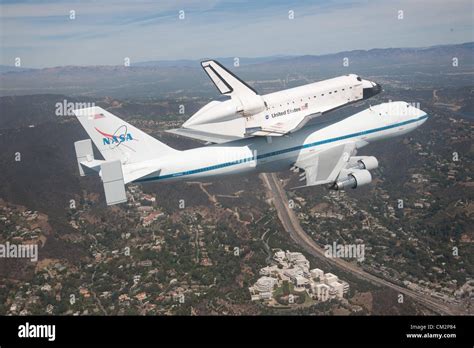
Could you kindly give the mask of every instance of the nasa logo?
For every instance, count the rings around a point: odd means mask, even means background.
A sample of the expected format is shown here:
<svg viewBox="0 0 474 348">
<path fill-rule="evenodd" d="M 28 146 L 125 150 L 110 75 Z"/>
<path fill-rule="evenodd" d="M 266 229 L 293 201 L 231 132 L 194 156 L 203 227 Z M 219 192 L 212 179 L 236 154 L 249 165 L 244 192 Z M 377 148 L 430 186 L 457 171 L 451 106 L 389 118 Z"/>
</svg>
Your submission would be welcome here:
<svg viewBox="0 0 474 348">
<path fill-rule="evenodd" d="M 133 140 L 132 136 L 129 132 L 128 134 L 121 134 L 117 136 L 105 137 L 103 139 L 103 144 L 105 145 L 118 144 L 129 140 Z"/>
<path fill-rule="evenodd" d="M 103 141 L 103 145 L 118 145 L 122 143 L 127 141 L 134 140 L 132 134 L 127 132 L 127 131 L 126 127 L 122 126 L 113 133 L 115 134 L 109 134 L 102 131 L 97 128 L 94 128 L 103 136 L 102 141 Z M 123 132 L 118 132 L 122 129 L 120 128 L 124 128 Z"/>
</svg>

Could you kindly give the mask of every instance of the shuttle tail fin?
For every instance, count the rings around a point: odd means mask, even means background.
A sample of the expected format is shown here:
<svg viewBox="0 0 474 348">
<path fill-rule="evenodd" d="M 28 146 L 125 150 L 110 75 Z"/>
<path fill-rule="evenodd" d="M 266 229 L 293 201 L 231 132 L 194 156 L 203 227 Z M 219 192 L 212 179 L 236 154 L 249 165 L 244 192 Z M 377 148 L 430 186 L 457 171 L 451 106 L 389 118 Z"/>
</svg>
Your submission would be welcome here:
<svg viewBox="0 0 474 348">
<path fill-rule="evenodd" d="M 228 70 L 218 62 L 214 60 L 209 60 L 201 62 L 203 68 L 211 80 L 222 94 L 231 96 L 236 95 L 249 95 L 254 96 L 259 94 L 255 90 Z"/>
</svg>

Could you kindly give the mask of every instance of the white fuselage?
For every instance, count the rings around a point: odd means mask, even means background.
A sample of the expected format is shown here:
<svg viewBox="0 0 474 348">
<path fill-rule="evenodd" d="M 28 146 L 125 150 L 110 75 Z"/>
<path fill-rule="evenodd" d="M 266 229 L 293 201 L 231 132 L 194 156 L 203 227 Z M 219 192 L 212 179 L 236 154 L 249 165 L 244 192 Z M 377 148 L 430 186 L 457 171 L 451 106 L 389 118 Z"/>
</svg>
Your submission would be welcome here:
<svg viewBox="0 0 474 348">
<path fill-rule="evenodd" d="M 377 105 L 330 125 L 319 125 L 306 127 L 296 132 L 283 137 L 255 137 L 192 149 L 171 154 L 158 159 L 136 164 L 141 168 L 158 168 L 153 173 L 134 181 L 139 182 L 180 180 L 190 180 L 218 176 L 251 172 L 273 172 L 287 170 L 297 161 L 300 156 L 310 153 L 315 153 L 336 145 L 351 142 L 356 143 L 356 148 L 360 148 L 374 141 L 385 139 L 410 132 L 425 122 L 428 117 L 426 113 L 404 102 L 393 102 Z"/>
<path fill-rule="evenodd" d="M 268 108 L 267 109 L 247 119 L 247 127 L 254 127 L 260 125 L 264 125 L 268 116 L 269 122 L 281 121 L 285 119 L 289 119 L 300 114 L 322 114 L 353 102 L 363 99 L 363 79 L 358 80 L 356 75 L 351 74 L 330 79 L 272 93 L 261 96 Z"/>
<path fill-rule="evenodd" d="M 235 96 L 225 101 L 212 101 L 202 108 L 183 124 L 183 128 L 198 131 L 238 138 L 243 138 L 249 129 L 261 128 L 267 130 L 255 131 L 254 136 L 264 136 L 272 133 L 268 130 L 273 130 L 275 136 L 296 131 L 295 127 L 306 115 L 321 115 L 335 109 L 369 97 L 376 93 L 380 92 L 379 86 L 373 82 L 362 79 L 356 75 L 350 74 L 264 95 L 241 96 Z"/>
</svg>

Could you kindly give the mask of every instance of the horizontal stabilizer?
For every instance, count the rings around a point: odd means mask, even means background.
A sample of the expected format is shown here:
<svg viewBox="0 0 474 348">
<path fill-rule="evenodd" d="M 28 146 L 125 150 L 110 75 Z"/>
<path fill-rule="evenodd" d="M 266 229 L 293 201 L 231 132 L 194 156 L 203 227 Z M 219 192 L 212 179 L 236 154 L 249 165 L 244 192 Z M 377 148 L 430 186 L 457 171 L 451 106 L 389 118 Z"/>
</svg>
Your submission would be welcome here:
<svg viewBox="0 0 474 348">
<path fill-rule="evenodd" d="M 83 162 L 85 163 L 94 161 L 94 157 L 93 153 L 92 142 L 89 138 L 84 140 L 78 141 L 74 143 L 76 154 L 77 161 L 79 169 L 80 176 L 85 176 L 86 174 L 84 171 L 83 166 L 80 164 Z"/>
<path fill-rule="evenodd" d="M 101 168 L 102 178 L 107 205 L 111 205 L 126 202 L 127 200 L 126 196 L 124 179 L 122 169 L 122 165 L 120 160 L 116 160 L 112 161 L 107 161 L 101 164 Z"/>
<path fill-rule="evenodd" d="M 97 160 L 95 159 L 91 161 L 84 161 L 80 162 L 80 164 L 82 168 L 86 173 L 87 174 L 96 174 L 100 172 L 100 168 L 101 164 L 105 162 L 104 160 Z"/>
</svg>

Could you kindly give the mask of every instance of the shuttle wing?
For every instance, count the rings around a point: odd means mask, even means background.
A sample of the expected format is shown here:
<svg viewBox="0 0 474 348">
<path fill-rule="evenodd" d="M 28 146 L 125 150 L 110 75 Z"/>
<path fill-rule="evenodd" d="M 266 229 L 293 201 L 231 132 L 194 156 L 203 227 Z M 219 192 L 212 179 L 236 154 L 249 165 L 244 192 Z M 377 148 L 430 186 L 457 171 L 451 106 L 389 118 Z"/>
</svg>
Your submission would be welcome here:
<svg viewBox="0 0 474 348">
<path fill-rule="evenodd" d="M 341 170 L 345 168 L 351 156 L 355 154 L 355 143 L 347 143 L 338 145 L 317 153 L 304 155 L 295 162 L 295 167 L 303 169 L 305 171 L 300 176 L 300 181 L 306 180 L 306 185 L 299 187 L 318 185 L 332 183 L 337 179 Z"/>
<path fill-rule="evenodd" d="M 271 119 L 269 115 L 264 115 L 257 118 L 255 117 L 251 117 L 247 118 L 245 134 L 249 136 L 281 136 L 286 134 L 295 132 L 304 127 L 308 122 L 317 117 L 321 116 L 321 113 L 314 113 L 310 114 L 303 112 L 302 112 L 276 120 Z M 269 119 L 264 119 L 268 116 Z"/>
<path fill-rule="evenodd" d="M 254 96 L 259 94 L 255 90 L 228 70 L 218 62 L 214 60 L 209 60 L 201 62 L 202 67 L 221 94 L 226 95 L 232 96 L 243 95 L 250 95 Z"/>
</svg>

